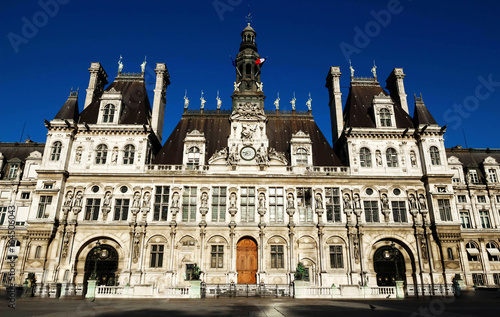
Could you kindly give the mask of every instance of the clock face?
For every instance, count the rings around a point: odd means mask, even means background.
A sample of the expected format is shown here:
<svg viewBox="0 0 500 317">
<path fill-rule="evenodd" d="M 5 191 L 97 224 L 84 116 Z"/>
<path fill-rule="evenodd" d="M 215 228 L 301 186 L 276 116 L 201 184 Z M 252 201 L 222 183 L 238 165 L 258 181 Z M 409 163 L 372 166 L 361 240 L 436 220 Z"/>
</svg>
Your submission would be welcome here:
<svg viewBox="0 0 500 317">
<path fill-rule="evenodd" d="M 240 152 L 240 156 L 245 160 L 251 160 L 255 157 L 256 153 L 255 149 L 253 147 L 247 146 L 245 147 L 243 147 Z"/>
</svg>

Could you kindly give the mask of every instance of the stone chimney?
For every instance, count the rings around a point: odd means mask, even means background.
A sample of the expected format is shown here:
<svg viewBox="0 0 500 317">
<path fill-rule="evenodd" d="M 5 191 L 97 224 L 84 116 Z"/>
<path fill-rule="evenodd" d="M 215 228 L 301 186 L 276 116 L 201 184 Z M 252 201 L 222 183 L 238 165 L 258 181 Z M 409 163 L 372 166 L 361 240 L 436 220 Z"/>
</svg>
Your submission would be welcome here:
<svg viewBox="0 0 500 317">
<path fill-rule="evenodd" d="M 405 75 L 402 68 L 395 68 L 389 76 L 386 82 L 387 86 L 385 87 L 389 90 L 391 98 L 395 101 L 399 102 L 403 110 L 409 113 L 407 101 L 407 95 L 405 92 L 403 80 Z"/>
<path fill-rule="evenodd" d="M 154 97 L 152 113 L 152 128 L 160 143 L 161 143 L 165 109 L 166 101 L 166 91 L 167 87 L 170 83 L 168 70 L 167 69 L 165 63 L 157 63 L 155 71 L 157 76 L 156 79 L 156 83 L 154 91 Z"/>
<path fill-rule="evenodd" d="M 107 79 L 107 75 L 100 63 L 91 63 L 91 67 L 89 68 L 90 76 L 89 85 L 87 89 L 87 93 L 84 105 L 84 109 L 93 102 L 96 95 L 104 90 L 104 86 L 108 83 Z"/>
<path fill-rule="evenodd" d="M 343 129 L 343 119 L 342 102 L 341 98 L 342 94 L 340 90 L 340 75 L 341 77 L 340 67 L 331 67 L 326 79 L 326 83 L 325 87 L 327 87 L 329 92 L 329 102 L 331 118 L 332 132 L 332 147 L 337 141 L 341 136 Z"/>
</svg>

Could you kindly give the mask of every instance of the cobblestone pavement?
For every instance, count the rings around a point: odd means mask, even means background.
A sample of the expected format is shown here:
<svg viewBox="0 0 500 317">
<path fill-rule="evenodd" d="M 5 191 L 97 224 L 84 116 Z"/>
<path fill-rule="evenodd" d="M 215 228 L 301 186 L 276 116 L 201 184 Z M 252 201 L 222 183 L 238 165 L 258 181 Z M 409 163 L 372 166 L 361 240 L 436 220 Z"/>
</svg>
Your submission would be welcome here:
<svg viewBox="0 0 500 317">
<path fill-rule="evenodd" d="M 39 316 L 72 317 L 86 316 L 93 317 L 138 316 L 237 316 L 263 316 L 274 317 L 291 316 L 295 317 L 346 316 L 350 317 L 359 316 L 367 317 L 376 316 L 475 316 L 500 316 L 500 291 L 478 291 L 474 293 L 464 293 L 460 298 L 448 297 L 437 297 L 415 298 L 399 300 L 394 299 L 380 300 L 328 300 L 281 298 L 210 298 L 193 300 L 181 299 L 117 299 L 113 300 L 99 299 L 92 301 L 81 299 L 42 299 L 38 298 L 18 299 L 16 303 L 16 309 L 10 309 L 6 300 L 0 301 L 0 316 Z"/>
</svg>

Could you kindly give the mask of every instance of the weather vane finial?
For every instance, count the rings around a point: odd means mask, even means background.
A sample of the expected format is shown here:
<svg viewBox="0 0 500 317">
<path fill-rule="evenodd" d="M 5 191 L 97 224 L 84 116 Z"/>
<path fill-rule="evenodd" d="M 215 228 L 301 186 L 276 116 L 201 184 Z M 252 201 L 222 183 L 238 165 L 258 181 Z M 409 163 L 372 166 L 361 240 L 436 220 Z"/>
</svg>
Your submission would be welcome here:
<svg viewBox="0 0 500 317">
<path fill-rule="evenodd" d="M 248 25 L 250 26 L 251 21 L 252 23 L 252 18 L 250 9 L 250 5 L 248 5 L 248 10 L 249 12 L 246 18 Z"/>
</svg>

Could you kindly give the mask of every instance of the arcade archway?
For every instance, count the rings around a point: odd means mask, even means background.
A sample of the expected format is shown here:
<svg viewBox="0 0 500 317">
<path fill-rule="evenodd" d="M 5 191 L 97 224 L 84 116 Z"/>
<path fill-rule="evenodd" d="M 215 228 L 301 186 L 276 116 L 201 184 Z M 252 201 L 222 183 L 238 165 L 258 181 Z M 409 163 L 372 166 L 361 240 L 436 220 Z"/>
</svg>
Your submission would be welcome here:
<svg viewBox="0 0 500 317">
<path fill-rule="evenodd" d="M 243 237 L 237 244 L 237 260 L 236 267 L 238 274 L 238 284 L 256 284 L 256 275 L 258 266 L 258 262 L 257 244 L 252 238 L 248 237 Z"/>
<path fill-rule="evenodd" d="M 118 283 L 116 274 L 118 267 L 118 261 L 119 259 L 117 251 L 110 245 L 102 244 L 104 245 L 98 245 L 91 249 L 87 256 L 85 264 L 85 271 L 84 280 L 85 284 L 89 279 L 97 279 L 97 285 L 103 285 L 112 286 Z"/>
<path fill-rule="evenodd" d="M 374 269 L 376 273 L 377 285 L 380 286 L 395 286 L 397 280 L 406 281 L 406 269 L 404 257 L 398 249 L 393 245 L 391 246 L 382 246 L 375 252 L 374 257 Z"/>
</svg>

